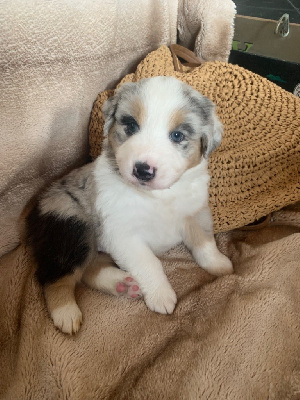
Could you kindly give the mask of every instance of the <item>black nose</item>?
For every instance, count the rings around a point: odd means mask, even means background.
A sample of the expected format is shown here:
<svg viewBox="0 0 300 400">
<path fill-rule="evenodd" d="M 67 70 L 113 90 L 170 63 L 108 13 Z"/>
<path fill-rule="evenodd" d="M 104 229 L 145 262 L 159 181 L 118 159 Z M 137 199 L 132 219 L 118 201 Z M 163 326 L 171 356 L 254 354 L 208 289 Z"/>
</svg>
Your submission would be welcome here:
<svg viewBox="0 0 300 400">
<path fill-rule="evenodd" d="M 137 162 L 136 162 L 134 167 L 133 170 L 133 175 L 138 179 L 144 182 L 147 182 L 151 180 L 155 177 L 155 173 L 156 169 L 152 167 L 152 169 L 147 163 Z"/>
</svg>

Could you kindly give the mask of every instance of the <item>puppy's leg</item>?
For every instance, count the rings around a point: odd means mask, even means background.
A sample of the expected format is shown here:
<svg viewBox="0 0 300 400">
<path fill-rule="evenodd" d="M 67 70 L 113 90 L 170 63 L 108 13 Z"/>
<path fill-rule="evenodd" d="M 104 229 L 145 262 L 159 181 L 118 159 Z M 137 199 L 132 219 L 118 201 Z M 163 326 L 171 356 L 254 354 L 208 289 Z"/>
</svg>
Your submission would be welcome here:
<svg viewBox="0 0 300 400">
<path fill-rule="evenodd" d="M 230 260 L 218 250 L 213 233 L 213 226 L 211 214 L 208 207 L 201 210 L 199 213 L 192 217 L 188 217 L 186 220 L 183 232 L 183 241 L 192 253 L 194 258 L 199 265 L 208 272 L 218 276 L 233 273 L 233 268 Z"/>
<path fill-rule="evenodd" d="M 76 302 L 74 293 L 76 284 L 80 279 L 83 271 L 81 269 L 77 269 L 73 274 L 65 276 L 59 279 L 55 283 L 46 284 L 44 288 L 44 292 L 48 310 L 51 316 L 55 326 L 65 333 L 72 334 L 78 332 L 79 329 L 82 322 L 82 314 Z"/>
<path fill-rule="evenodd" d="M 82 322 L 82 314 L 75 300 L 74 292 L 76 283 L 81 277 L 84 269 L 90 261 L 95 253 L 95 244 L 93 227 L 88 222 L 84 221 L 75 215 L 71 216 L 67 216 L 54 212 L 43 213 L 37 205 L 29 214 L 26 221 L 28 242 L 31 246 L 34 257 L 37 263 L 37 268 L 36 275 L 39 282 L 44 288 L 46 303 L 55 326 L 64 332 L 70 334 L 77 332 Z"/>
<path fill-rule="evenodd" d="M 146 244 L 138 238 L 133 237 L 124 239 L 124 237 L 114 238 L 117 245 L 111 252 L 112 256 L 118 265 L 132 275 L 132 276 L 138 282 L 145 299 L 146 305 L 152 310 L 164 314 L 171 314 L 175 307 L 177 300 L 176 295 L 165 274 L 161 263 Z"/>
<path fill-rule="evenodd" d="M 138 284 L 128 273 L 118 268 L 111 258 L 106 254 L 100 253 L 90 264 L 83 273 L 82 281 L 89 287 L 117 296 L 124 296 L 130 298 L 137 298 L 142 296 L 142 294 Z"/>
</svg>

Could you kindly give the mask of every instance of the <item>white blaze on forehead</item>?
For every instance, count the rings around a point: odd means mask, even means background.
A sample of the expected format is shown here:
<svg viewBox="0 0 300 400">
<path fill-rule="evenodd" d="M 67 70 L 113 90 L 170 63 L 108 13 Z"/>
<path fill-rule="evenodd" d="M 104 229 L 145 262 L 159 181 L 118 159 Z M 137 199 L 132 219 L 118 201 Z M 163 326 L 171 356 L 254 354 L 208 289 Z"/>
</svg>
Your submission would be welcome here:
<svg viewBox="0 0 300 400">
<path fill-rule="evenodd" d="M 146 115 L 145 116 L 145 123 L 144 128 L 149 128 L 154 130 L 150 133 L 153 135 L 156 131 L 169 130 L 169 121 L 175 111 L 180 110 L 187 105 L 182 88 L 182 83 L 174 78 L 168 77 L 158 77 L 143 81 L 140 94 L 144 106 Z"/>
</svg>

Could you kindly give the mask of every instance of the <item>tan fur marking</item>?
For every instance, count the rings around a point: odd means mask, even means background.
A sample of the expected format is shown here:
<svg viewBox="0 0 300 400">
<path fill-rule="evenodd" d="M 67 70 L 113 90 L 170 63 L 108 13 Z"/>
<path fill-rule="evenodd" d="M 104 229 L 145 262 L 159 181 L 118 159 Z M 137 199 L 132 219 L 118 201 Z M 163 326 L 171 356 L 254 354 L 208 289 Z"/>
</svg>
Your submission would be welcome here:
<svg viewBox="0 0 300 400">
<path fill-rule="evenodd" d="M 176 129 L 179 125 L 183 123 L 185 119 L 185 115 L 186 115 L 184 111 L 180 109 L 173 111 L 170 117 L 169 122 L 169 132 L 171 132 Z"/>
<path fill-rule="evenodd" d="M 199 247 L 199 245 L 203 246 L 204 243 L 207 242 L 211 241 L 208 237 L 206 233 L 201 229 L 195 220 L 195 216 L 191 216 L 186 218 L 185 225 L 185 242 L 187 246 L 190 250 L 194 248 Z"/>
<path fill-rule="evenodd" d="M 83 271 L 78 269 L 71 275 L 67 275 L 55 282 L 45 286 L 44 290 L 48 308 L 50 312 L 55 308 L 60 307 L 71 301 L 75 301 L 74 291 L 76 283 L 80 281 Z"/>
<path fill-rule="evenodd" d="M 99 253 L 86 269 L 84 272 L 82 279 L 83 282 L 90 287 L 98 289 L 97 283 L 95 283 L 101 270 L 108 267 L 112 267 L 112 265 L 115 269 L 116 267 L 112 259 L 109 255 L 103 253 Z"/>
<path fill-rule="evenodd" d="M 132 115 L 140 127 L 141 127 L 145 124 L 146 116 L 146 111 L 141 99 L 137 98 L 135 98 L 132 102 L 131 106 L 132 108 Z"/>
<path fill-rule="evenodd" d="M 82 320 L 82 315 L 75 299 L 75 285 L 81 278 L 83 273 L 82 269 L 78 269 L 71 275 L 67 275 L 55 282 L 44 287 L 44 291 L 47 307 L 55 326 L 64 332 L 70 334 L 75 333 L 79 330 Z"/>
<path fill-rule="evenodd" d="M 187 169 L 192 168 L 196 166 L 201 162 L 202 156 L 200 141 L 196 140 L 198 141 L 193 141 L 192 145 L 193 147 L 193 152 L 189 158 Z"/>
</svg>

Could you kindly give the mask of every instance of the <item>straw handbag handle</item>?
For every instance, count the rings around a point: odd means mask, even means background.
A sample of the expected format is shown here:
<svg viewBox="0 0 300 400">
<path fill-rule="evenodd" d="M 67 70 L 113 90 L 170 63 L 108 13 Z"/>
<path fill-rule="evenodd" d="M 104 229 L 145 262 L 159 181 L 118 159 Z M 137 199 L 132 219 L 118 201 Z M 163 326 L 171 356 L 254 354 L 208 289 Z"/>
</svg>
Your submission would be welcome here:
<svg viewBox="0 0 300 400">
<path fill-rule="evenodd" d="M 198 57 L 191 51 L 184 47 L 177 44 L 173 44 L 169 47 L 172 54 L 174 66 L 175 71 L 179 72 L 183 72 L 183 65 L 184 65 L 191 67 L 197 67 L 204 63 L 206 61 L 205 60 Z M 187 63 L 183 64 L 180 62 L 179 57 L 185 61 Z"/>
</svg>

